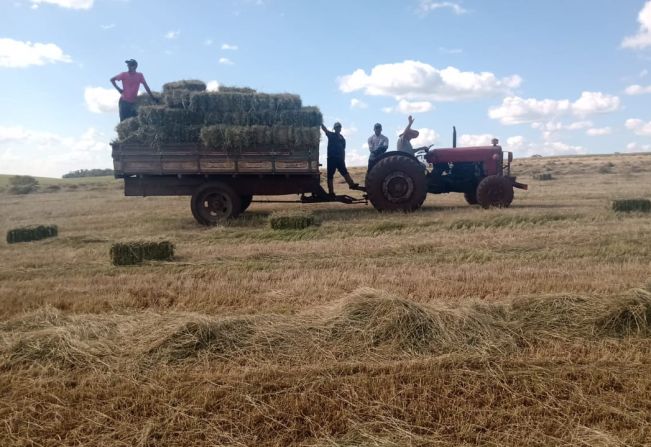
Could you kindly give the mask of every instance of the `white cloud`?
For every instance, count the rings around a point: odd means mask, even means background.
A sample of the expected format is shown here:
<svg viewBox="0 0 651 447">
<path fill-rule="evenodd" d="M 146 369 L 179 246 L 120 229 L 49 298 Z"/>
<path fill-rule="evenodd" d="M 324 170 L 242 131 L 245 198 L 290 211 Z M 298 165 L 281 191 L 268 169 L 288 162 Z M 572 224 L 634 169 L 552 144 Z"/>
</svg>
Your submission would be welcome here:
<svg viewBox="0 0 651 447">
<path fill-rule="evenodd" d="M 180 34 L 180 31 L 176 30 L 177 31 L 169 31 L 165 34 L 165 38 L 168 39 L 172 40 L 178 38 Z"/>
<path fill-rule="evenodd" d="M 399 101 L 397 109 L 400 113 L 406 114 L 419 113 L 424 113 L 430 111 L 433 107 L 431 102 L 427 101 L 415 101 L 411 102 L 404 99 Z"/>
<path fill-rule="evenodd" d="M 219 63 L 225 65 L 234 65 L 234 62 L 227 58 L 223 57 L 222 56 L 219 60 Z"/>
<path fill-rule="evenodd" d="M 517 156 L 522 157 L 527 157 L 536 154 L 546 156 L 573 155 L 584 154 L 588 152 L 584 147 L 572 145 L 558 141 L 551 142 L 547 141 L 540 143 L 529 142 L 525 137 L 519 135 L 506 138 L 506 145 L 503 141 L 502 146 L 504 150 L 512 152 Z"/>
<path fill-rule="evenodd" d="M 446 1 L 442 2 L 438 2 L 431 0 L 421 0 L 419 7 L 419 11 L 423 14 L 427 14 L 434 11 L 441 9 L 448 9 L 452 11 L 455 15 L 461 15 L 469 12 L 461 6 L 458 2 L 452 2 Z"/>
<path fill-rule="evenodd" d="M 564 127 L 568 130 L 580 130 L 592 127 L 593 125 L 592 121 L 578 121 L 570 124 Z"/>
<path fill-rule="evenodd" d="M 44 65 L 50 63 L 62 62 L 67 63 L 72 62 L 71 56 L 65 54 L 62 49 L 55 44 L 51 43 L 36 43 L 19 41 L 8 38 L 0 38 L 0 67 L 15 68 L 22 68 L 34 65 Z"/>
<path fill-rule="evenodd" d="M 612 129 L 609 127 L 606 127 L 602 128 L 591 128 L 586 131 L 587 136 L 602 136 L 609 135 L 612 133 Z"/>
<path fill-rule="evenodd" d="M 356 98 L 352 98 L 350 102 L 350 105 L 351 109 L 365 109 L 369 106 L 366 103 Z"/>
<path fill-rule="evenodd" d="M 221 47 L 222 50 L 227 50 L 234 51 L 238 50 L 238 46 L 236 45 L 232 45 L 227 43 L 223 43 Z"/>
<path fill-rule="evenodd" d="M 203 43 L 204 43 L 205 46 L 210 46 L 215 42 L 211 39 L 205 39 Z"/>
<path fill-rule="evenodd" d="M 632 86 L 628 86 L 625 90 L 625 93 L 629 95 L 638 95 L 647 94 L 651 93 L 651 85 L 647 86 L 635 85 L 630 85 Z"/>
<path fill-rule="evenodd" d="M 567 115 L 582 117 L 593 114 L 611 112 L 619 109 L 620 101 L 619 97 L 596 92 L 582 92 L 581 97 L 573 102 L 567 99 L 558 100 L 546 99 L 540 100 L 532 98 L 525 99 L 520 97 L 512 96 L 505 98 L 500 106 L 489 109 L 489 117 L 498 120 L 505 125 L 511 125 L 536 122 L 554 119 Z"/>
<path fill-rule="evenodd" d="M 119 94 L 114 88 L 92 87 L 86 87 L 84 91 L 84 97 L 86 105 L 89 111 L 93 113 L 115 113 L 118 109 Z"/>
<path fill-rule="evenodd" d="M 489 146 L 492 144 L 491 141 L 496 136 L 489 134 L 475 134 L 477 135 L 469 134 L 464 134 L 460 136 L 458 144 L 461 147 L 484 146 Z"/>
<path fill-rule="evenodd" d="M 411 140 L 412 146 L 416 148 L 423 146 L 427 146 L 435 144 L 439 141 L 440 136 L 437 132 L 432 129 L 426 128 L 418 128 L 419 134 L 417 138 Z"/>
<path fill-rule="evenodd" d="M 111 149 L 107 142 L 108 137 L 91 128 L 76 137 L 63 136 L 58 134 L 19 127 L 6 127 L 0 126 L 0 163 L 3 173 L 14 174 L 26 174 L 40 176 L 58 177 L 65 173 L 78 169 L 106 168 L 111 166 Z"/>
<path fill-rule="evenodd" d="M 632 153 L 637 152 L 647 152 L 651 150 L 651 145 L 647 144 L 642 145 L 636 142 L 632 142 L 628 144 L 627 144 L 625 153 L 626 152 Z"/>
<path fill-rule="evenodd" d="M 93 7 L 94 0 L 31 0 L 33 6 L 37 6 L 41 4 L 50 4 L 65 8 L 72 9 L 89 9 Z"/>
<path fill-rule="evenodd" d="M 219 85 L 218 81 L 214 80 L 211 80 L 206 83 L 207 88 L 205 89 L 210 92 L 215 92 L 219 90 Z"/>
<path fill-rule="evenodd" d="M 393 107 L 384 107 L 380 109 L 385 113 L 392 113 L 394 109 Z"/>
<path fill-rule="evenodd" d="M 625 127 L 628 129 L 633 131 L 636 135 L 645 136 L 651 136 L 651 122 L 646 123 L 640 119 L 627 119 L 625 122 Z"/>
<path fill-rule="evenodd" d="M 104 30 L 107 30 L 112 29 L 116 27 L 116 25 L 112 23 L 113 24 L 101 25 L 100 24 L 100 28 Z"/>
<path fill-rule="evenodd" d="M 623 48 L 642 49 L 651 46 L 651 0 L 647 0 L 647 1 L 638 15 L 638 21 L 640 25 L 638 33 L 632 36 L 629 36 L 624 39 L 621 44 Z"/>
<path fill-rule="evenodd" d="M 340 90 L 345 93 L 361 91 L 370 96 L 386 96 L 393 97 L 397 100 L 405 100 L 451 101 L 465 99 L 472 99 L 505 94 L 510 94 L 511 90 L 518 87 L 521 83 L 521 78 L 516 75 L 499 79 L 491 72 L 463 72 L 454 67 L 439 69 L 422 62 L 410 60 L 398 63 L 378 65 L 372 68 L 369 75 L 362 69 L 355 70 L 352 74 L 343 76 L 338 79 Z"/>
</svg>

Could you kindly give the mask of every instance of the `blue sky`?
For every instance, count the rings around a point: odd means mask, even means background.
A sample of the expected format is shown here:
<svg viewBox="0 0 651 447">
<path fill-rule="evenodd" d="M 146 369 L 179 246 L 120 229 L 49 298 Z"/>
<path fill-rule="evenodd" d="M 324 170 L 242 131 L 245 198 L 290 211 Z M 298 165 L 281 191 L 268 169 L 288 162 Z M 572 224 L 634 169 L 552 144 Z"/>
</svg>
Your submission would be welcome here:
<svg viewBox="0 0 651 447">
<path fill-rule="evenodd" d="M 342 122 L 348 142 L 347 159 L 349 165 L 365 165 L 368 154 L 365 144 L 375 122 L 381 122 L 393 148 L 410 112 L 421 135 L 419 143 L 445 147 L 451 145 L 451 128 L 456 124 L 462 145 L 487 144 L 494 136 L 517 156 L 651 151 L 651 0 L 527 0 L 465 0 L 453 1 L 419 0 L 372 1 L 308 0 L 2 0 L 0 10 L 0 173 L 58 176 L 75 169 L 112 167 L 108 142 L 114 138 L 117 121 L 117 93 L 113 91 L 108 78 L 126 69 L 123 60 L 135 57 L 152 90 L 160 90 L 163 83 L 181 79 L 200 79 L 215 85 L 247 86 L 266 92 L 290 92 L 300 94 L 305 105 L 319 105 L 329 128 L 336 119 Z"/>
</svg>

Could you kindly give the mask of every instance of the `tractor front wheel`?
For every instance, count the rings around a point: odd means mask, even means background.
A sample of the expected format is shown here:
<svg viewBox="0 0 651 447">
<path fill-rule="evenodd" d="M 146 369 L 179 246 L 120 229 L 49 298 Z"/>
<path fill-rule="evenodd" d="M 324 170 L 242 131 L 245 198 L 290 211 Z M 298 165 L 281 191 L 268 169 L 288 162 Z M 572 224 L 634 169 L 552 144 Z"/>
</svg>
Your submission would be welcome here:
<svg viewBox="0 0 651 447">
<path fill-rule="evenodd" d="M 477 196 L 477 192 L 476 188 L 471 191 L 467 191 L 464 193 L 464 197 L 466 201 L 469 205 L 475 205 L 478 203 Z"/>
<path fill-rule="evenodd" d="M 485 209 L 492 207 L 508 207 L 512 202 L 514 195 L 512 183 L 507 178 L 496 175 L 492 175 L 483 179 L 478 185 L 476 194 L 477 202 Z"/>
<path fill-rule="evenodd" d="M 236 217 L 240 214 L 242 207 L 240 196 L 229 186 L 222 183 L 216 182 L 203 185 L 196 190 L 191 199 L 191 210 L 194 217 L 200 224 L 208 226 L 215 225 Z"/>
<path fill-rule="evenodd" d="M 402 211 L 409 212 L 420 208 L 426 198 L 427 190 L 425 171 L 422 165 L 414 158 L 408 156 L 395 154 L 381 159 L 372 167 L 366 178 L 366 185 L 368 197 L 375 209 L 379 211 Z"/>
</svg>

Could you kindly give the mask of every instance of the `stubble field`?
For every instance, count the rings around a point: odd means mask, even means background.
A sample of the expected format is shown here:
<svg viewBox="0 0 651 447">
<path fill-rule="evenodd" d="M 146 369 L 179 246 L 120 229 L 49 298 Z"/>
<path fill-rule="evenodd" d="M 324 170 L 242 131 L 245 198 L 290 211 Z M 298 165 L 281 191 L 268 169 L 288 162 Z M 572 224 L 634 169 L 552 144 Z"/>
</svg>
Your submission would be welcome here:
<svg viewBox="0 0 651 447">
<path fill-rule="evenodd" d="M 0 246 L 0 445 L 66 445 L 383 446 L 530 445 L 651 446 L 651 215 L 612 213 L 609 203 L 616 198 L 651 198 L 651 155 L 616 155 L 597 157 L 539 158 L 514 161 L 515 173 L 531 190 L 518 191 L 511 209 L 485 210 L 466 205 L 461 194 L 428 197 L 423 209 L 413 214 L 378 214 L 371 206 L 254 204 L 241 218 L 224 227 L 200 228 L 191 217 L 188 198 L 123 198 L 120 181 L 109 179 L 60 180 L 50 191 L 21 196 L 0 193 L 0 233 L 25 224 L 57 224 L 58 239 Z M 176 244 L 176 260 L 131 267 L 112 267 L 107 253 L 112 242 L 136 239 L 171 240 Z M 271 230 L 267 219 L 274 210 L 309 210 L 321 224 L 304 230 Z M 552 181 L 535 181 L 532 175 L 551 171 Z M 354 179 L 363 179 L 363 171 L 352 171 Z"/>
</svg>

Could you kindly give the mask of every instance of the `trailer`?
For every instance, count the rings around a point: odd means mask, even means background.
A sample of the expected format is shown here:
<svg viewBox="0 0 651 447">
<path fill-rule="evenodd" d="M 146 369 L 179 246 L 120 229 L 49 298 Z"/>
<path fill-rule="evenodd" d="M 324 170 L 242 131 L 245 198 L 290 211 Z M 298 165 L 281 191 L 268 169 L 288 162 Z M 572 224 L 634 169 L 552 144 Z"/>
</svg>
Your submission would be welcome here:
<svg viewBox="0 0 651 447">
<path fill-rule="evenodd" d="M 356 198 L 346 195 L 329 196 L 320 184 L 318 151 L 288 149 L 284 151 L 260 150 L 231 154 L 218 148 L 207 148 L 200 143 L 168 144 L 155 147 L 140 144 L 112 142 L 112 153 L 115 177 L 123 179 L 125 196 L 191 196 L 191 210 L 195 219 L 202 225 L 214 225 L 226 219 L 235 218 L 249 207 L 255 196 L 278 196 L 294 194 L 299 195 L 297 202 L 306 203 L 337 202 L 349 204 L 366 202 L 365 198 Z"/>
</svg>

